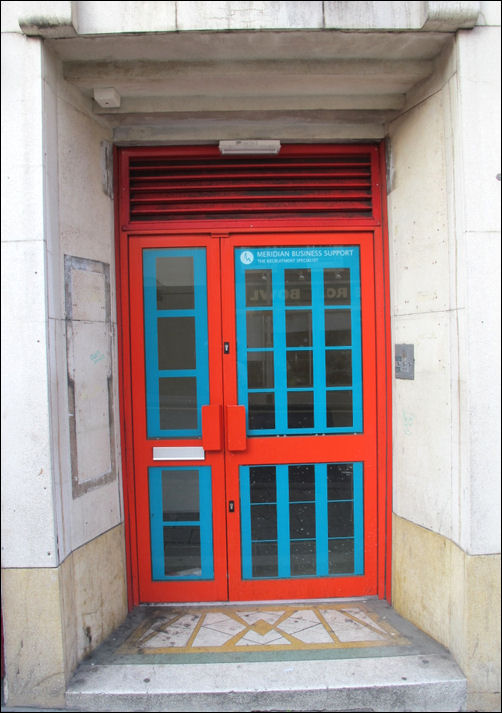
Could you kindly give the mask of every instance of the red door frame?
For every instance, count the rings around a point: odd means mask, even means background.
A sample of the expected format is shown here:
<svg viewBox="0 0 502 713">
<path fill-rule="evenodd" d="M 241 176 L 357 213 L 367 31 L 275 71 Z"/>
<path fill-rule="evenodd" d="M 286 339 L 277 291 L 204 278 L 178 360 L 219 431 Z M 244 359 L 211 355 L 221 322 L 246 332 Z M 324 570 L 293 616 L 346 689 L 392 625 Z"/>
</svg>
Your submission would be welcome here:
<svg viewBox="0 0 502 713">
<path fill-rule="evenodd" d="M 129 309 L 132 303 L 129 285 L 128 244 L 130 236 L 147 235 L 151 238 L 186 235 L 225 237 L 231 233 L 268 234 L 280 233 L 367 232 L 373 232 L 373 259 L 375 274 L 375 338 L 377 431 L 376 436 L 378 479 L 377 505 L 378 517 L 377 535 L 378 549 L 377 597 L 390 599 L 391 519 L 392 515 L 391 488 L 392 445 L 391 440 L 391 371 L 389 272 L 386 224 L 386 207 L 384 198 L 385 174 L 384 145 L 363 146 L 372 155 L 372 191 L 374 203 L 374 218 L 355 219 L 299 218 L 285 218 L 270 220 L 235 220 L 197 221 L 170 223 L 160 222 L 143 225 L 130 223 L 128 212 L 128 161 L 130 156 L 141 154 L 159 155 L 163 152 L 178 155 L 214 156 L 218 154 L 216 147 L 180 147 L 115 149 L 116 198 L 115 202 L 117 285 L 118 324 L 121 431 L 127 566 L 128 576 L 128 601 L 131 608 L 140 602 L 138 577 L 136 511 L 134 486 L 133 453 L 134 443 L 132 423 L 131 378 L 131 364 L 128 356 L 130 325 Z M 361 151 L 361 146 L 306 145 L 289 147 L 298 154 L 309 155 L 326 151 L 347 153 Z"/>
</svg>

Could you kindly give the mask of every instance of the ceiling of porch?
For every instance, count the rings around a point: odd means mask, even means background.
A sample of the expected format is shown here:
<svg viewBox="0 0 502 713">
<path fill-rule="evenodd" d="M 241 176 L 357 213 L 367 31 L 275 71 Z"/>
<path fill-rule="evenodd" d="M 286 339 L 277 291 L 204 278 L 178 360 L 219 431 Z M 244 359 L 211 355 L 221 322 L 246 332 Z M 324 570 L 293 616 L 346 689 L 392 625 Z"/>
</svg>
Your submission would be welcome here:
<svg viewBox="0 0 502 713">
<path fill-rule="evenodd" d="M 276 138 L 286 140 L 372 140 L 384 137 L 386 123 L 397 115 L 404 106 L 407 94 L 434 73 L 436 60 L 452 38 L 451 32 L 353 32 L 334 30 L 302 30 L 298 31 L 259 31 L 188 32 L 93 36 L 47 39 L 47 45 L 63 60 L 63 77 L 93 102 L 93 111 L 111 126 L 117 143 L 201 142 L 239 138 Z M 111 106 L 94 100 L 95 92 L 113 88 Z"/>
</svg>

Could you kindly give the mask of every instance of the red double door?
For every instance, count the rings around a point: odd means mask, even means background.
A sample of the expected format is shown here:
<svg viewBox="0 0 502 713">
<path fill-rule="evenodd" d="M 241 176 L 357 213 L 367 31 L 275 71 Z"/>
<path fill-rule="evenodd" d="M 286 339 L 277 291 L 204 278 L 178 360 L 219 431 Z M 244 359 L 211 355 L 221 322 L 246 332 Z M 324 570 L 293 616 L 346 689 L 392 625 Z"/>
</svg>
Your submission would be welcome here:
<svg viewBox="0 0 502 713">
<path fill-rule="evenodd" d="M 128 234 L 122 268 L 129 286 L 125 293 L 124 348 L 130 356 L 126 415 L 130 432 L 129 507 L 131 518 L 131 566 L 139 602 L 252 600 L 373 595 L 382 591 L 384 552 L 382 497 L 385 475 L 378 468 L 378 394 L 383 376 L 378 373 L 377 332 L 379 328 L 375 300 L 375 237 L 373 232 L 286 232 L 215 235 Z"/>
</svg>

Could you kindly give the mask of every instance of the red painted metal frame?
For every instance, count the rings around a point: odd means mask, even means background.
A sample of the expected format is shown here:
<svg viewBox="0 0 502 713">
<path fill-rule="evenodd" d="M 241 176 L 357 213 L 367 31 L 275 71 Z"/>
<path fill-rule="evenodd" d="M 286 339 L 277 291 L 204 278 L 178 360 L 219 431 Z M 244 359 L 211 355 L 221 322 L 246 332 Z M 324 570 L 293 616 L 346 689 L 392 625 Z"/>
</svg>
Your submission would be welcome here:
<svg viewBox="0 0 502 713">
<path fill-rule="evenodd" d="M 116 149 L 115 160 L 116 175 L 117 277 L 117 293 L 119 306 L 120 394 L 126 543 L 129 603 L 131 607 L 147 599 L 140 593 L 138 563 L 140 556 L 137 549 L 138 527 L 138 512 L 135 492 L 133 407 L 131 396 L 130 329 L 129 310 L 133 303 L 129 286 L 129 242 L 147 235 L 154 246 L 177 244 L 170 242 L 183 235 L 193 245 L 200 239 L 224 238 L 239 233 L 239 239 L 250 246 L 253 235 L 267 234 L 269 242 L 276 242 L 280 233 L 287 231 L 289 243 L 296 236 L 309 233 L 320 241 L 322 234 L 343 232 L 345 239 L 353 233 L 371 232 L 374 268 L 374 288 L 375 340 L 374 353 L 376 368 L 375 398 L 376 433 L 376 482 L 375 500 L 377 504 L 376 557 L 376 593 L 390 600 L 391 506 L 391 365 L 388 258 L 385 213 L 385 163 L 383 145 L 368 146 L 300 145 L 282 147 L 282 151 L 302 156 L 321 154 L 371 152 L 373 185 L 374 219 L 305 218 L 203 221 L 130 223 L 128 216 L 128 160 L 133 155 L 219 156 L 217 147 L 164 147 L 152 149 L 147 147 Z M 312 594 L 311 579 L 305 587 L 298 579 L 294 581 L 294 597 L 357 595 L 352 589 L 339 588 L 334 594 L 329 588 L 318 595 Z M 230 467 L 234 467 L 233 489 L 239 453 L 227 453 L 226 457 Z M 290 453 L 273 452 L 277 462 L 291 462 Z M 332 459 L 332 451 L 320 452 L 319 459 Z M 249 587 L 245 596 L 262 598 Z M 230 548 L 235 547 L 236 538 L 231 538 Z M 226 314 L 228 321 L 228 304 L 224 301 Z M 355 436 L 341 436 L 348 441 Z M 334 577 L 325 582 L 331 586 Z M 282 595 L 277 593 L 269 595 L 278 598 Z M 155 597 L 150 600 L 164 601 Z"/>
</svg>

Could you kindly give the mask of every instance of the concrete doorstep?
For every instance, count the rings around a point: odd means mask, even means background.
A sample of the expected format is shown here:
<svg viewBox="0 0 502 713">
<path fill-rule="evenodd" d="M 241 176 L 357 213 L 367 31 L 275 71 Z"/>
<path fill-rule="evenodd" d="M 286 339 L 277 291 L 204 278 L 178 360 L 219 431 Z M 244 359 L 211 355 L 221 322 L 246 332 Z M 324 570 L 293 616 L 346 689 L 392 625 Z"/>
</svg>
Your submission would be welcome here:
<svg viewBox="0 0 502 713">
<path fill-rule="evenodd" d="M 81 667 L 68 688 L 66 699 L 69 708 L 86 711 L 341 711 L 357 710 L 378 711 L 465 711 L 466 680 L 449 654 L 441 654 L 329 660 L 191 664 L 115 665 L 100 665 Z"/>
</svg>

